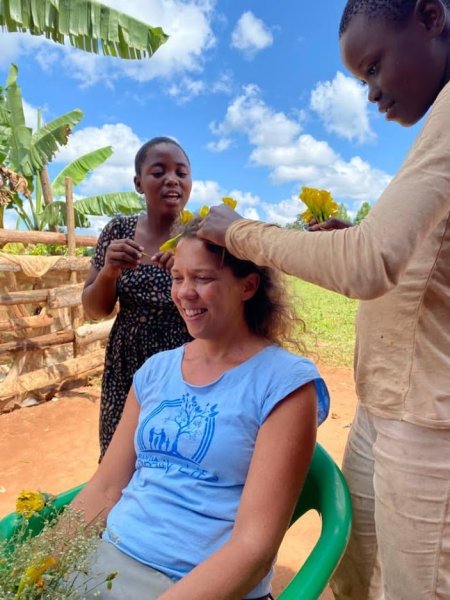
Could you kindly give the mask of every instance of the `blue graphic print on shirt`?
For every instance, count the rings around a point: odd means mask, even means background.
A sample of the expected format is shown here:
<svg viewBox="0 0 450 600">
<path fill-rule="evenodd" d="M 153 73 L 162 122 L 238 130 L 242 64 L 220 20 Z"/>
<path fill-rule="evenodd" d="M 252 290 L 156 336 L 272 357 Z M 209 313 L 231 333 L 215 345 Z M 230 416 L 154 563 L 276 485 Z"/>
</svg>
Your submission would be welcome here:
<svg viewBox="0 0 450 600">
<path fill-rule="evenodd" d="M 195 467 L 200 464 L 206 455 L 213 439 L 215 428 L 215 418 L 218 414 L 217 404 L 205 403 L 200 403 L 195 396 L 187 392 L 177 399 L 162 401 L 140 424 L 136 435 L 137 457 L 136 467 L 161 468 L 168 470 L 174 465 L 173 459 L 186 461 L 186 465 L 177 465 L 181 472 L 195 478 L 216 481 L 218 476 L 208 476 L 207 471 Z"/>
</svg>

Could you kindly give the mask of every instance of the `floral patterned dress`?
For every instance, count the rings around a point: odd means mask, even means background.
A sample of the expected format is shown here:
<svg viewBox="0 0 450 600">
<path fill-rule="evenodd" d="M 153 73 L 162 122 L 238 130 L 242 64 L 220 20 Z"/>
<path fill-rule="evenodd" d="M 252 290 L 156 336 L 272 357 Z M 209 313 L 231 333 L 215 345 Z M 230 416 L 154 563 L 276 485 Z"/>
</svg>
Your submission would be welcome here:
<svg viewBox="0 0 450 600">
<path fill-rule="evenodd" d="M 144 264 L 135 269 L 125 269 L 116 282 L 120 309 L 110 333 L 106 349 L 104 370 L 102 382 L 99 431 L 100 437 L 100 459 L 104 455 L 120 419 L 128 392 L 131 386 L 134 373 L 149 357 L 158 352 L 178 347 L 191 339 L 181 317 L 170 296 L 171 278 L 168 272 L 161 268 L 151 264 Z M 111 241 L 117 239 L 134 239 L 138 215 L 115 217 L 104 228 L 99 238 L 92 264 L 98 271 L 104 266 L 106 250 Z"/>
</svg>

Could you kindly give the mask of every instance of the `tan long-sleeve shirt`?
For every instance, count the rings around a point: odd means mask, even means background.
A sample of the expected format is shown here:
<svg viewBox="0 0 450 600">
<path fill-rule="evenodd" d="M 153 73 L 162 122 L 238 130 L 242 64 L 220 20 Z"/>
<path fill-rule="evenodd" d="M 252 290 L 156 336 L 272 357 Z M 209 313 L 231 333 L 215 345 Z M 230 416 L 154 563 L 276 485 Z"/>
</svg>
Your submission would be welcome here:
<svg viewBox="0 0 450 600">
<path fill-rule="evenodd" d="M 450 83 L 438 96 L 422 129 L 401 168 L 366 218 L 357 226 L 343 230 L 310 233 L 283 229 L 277 226 L 243 219 L 232 224 L 226 233 L 226 246 L 235 256 L 253 261 L 259 265 L 272 266 L 305 280 L 361 301 L 356 322 L 355 379 L 358 398 L 369 411 L 381 417 L 405 420 L 416 424 L 438 428 L 450 428 Z"/>
</svg>

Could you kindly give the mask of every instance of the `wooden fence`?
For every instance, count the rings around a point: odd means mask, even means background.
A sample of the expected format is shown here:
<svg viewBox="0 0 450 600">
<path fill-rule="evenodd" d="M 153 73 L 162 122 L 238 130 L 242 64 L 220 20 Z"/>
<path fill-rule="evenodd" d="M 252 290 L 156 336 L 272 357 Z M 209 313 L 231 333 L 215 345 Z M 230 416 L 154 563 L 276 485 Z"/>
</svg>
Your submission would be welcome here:
<svg viewBox="0 0 450 600">
<path fill-rule="evenodd" d="M 104 343 L 109 333 L 113 319 L 96 323 L 85 322 L 81 301 L 81 295 L 87 272 L 90 266 L 90 257 L 75 256 L 75 246 L 95 246 L 97 238 L 93 236 L 75 236 L 70 184 L 66 180 L 67 233 L 23 231 L 0 229 L 0 249 L 8 242 L 59 244 L 68 245 L 68 255 L 53 259 L 51 266 L 45 274 L 38 277 L 26 275 L 18 257 L 18 262 L 0 258 L 0 413 L 21 405 L 30 396 L 39 400 L 46 400 L 52 397 L 66 382 L 83 379 L 102 370 L 104 358 Z"/>
</svg>

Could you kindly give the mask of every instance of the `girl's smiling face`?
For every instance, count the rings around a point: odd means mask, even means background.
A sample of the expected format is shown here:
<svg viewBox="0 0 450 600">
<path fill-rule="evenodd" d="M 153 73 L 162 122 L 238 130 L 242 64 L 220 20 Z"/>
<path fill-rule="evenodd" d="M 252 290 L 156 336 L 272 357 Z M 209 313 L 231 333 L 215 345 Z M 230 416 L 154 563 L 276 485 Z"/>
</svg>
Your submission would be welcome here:
<svg viewBox="0 0 450 600">
<path fill-rule="evenodd" d="M 208 250 L 204 242 L 195 238 L 184 238 L 179 243 L 175 252 L 174 265 L 172 269 L 172 298 L 186 324 L 190 334 L 195 338 L 202 339 L 220 339 L 220 335 L 225 338 L 234 332 L 246 327 L 244 315 L 244 304 L 256 291 L 259 279 L 254 273 L 242 279 L 236 277 L 230 268 L 222 265 L 219 256 Z"/>
<path fill-rule="evenodd" d="M 362 13 L 354 16 L 341 38 L 340 44 L 343 61 L 349 70 L 368 87 L 368 100 L 378 104 L 379 111 L 385 114 L 387 119 L 395 121 L 403 125 L 413 125 L 427 112 L 445 82 L 447 63 L 447 46 L 440 37 L 444 25 L 437 12 L 431 11 L 425 14 L 414 12 L 405 24 L 392 24 L 382 18 L 369 18 Z"/>
<path fill-rule="evenodd" d="M 137 191 L 144 194 L 150 211 L 157 216 L 175 218 L 185 206 L 191 192 L 192 184 L 190 164 L 184 152 L 176 144 L 164 142 L 151 146 L 148 150 L 139 175 L 134 178 L 135 186 Z"/>
</svg>

